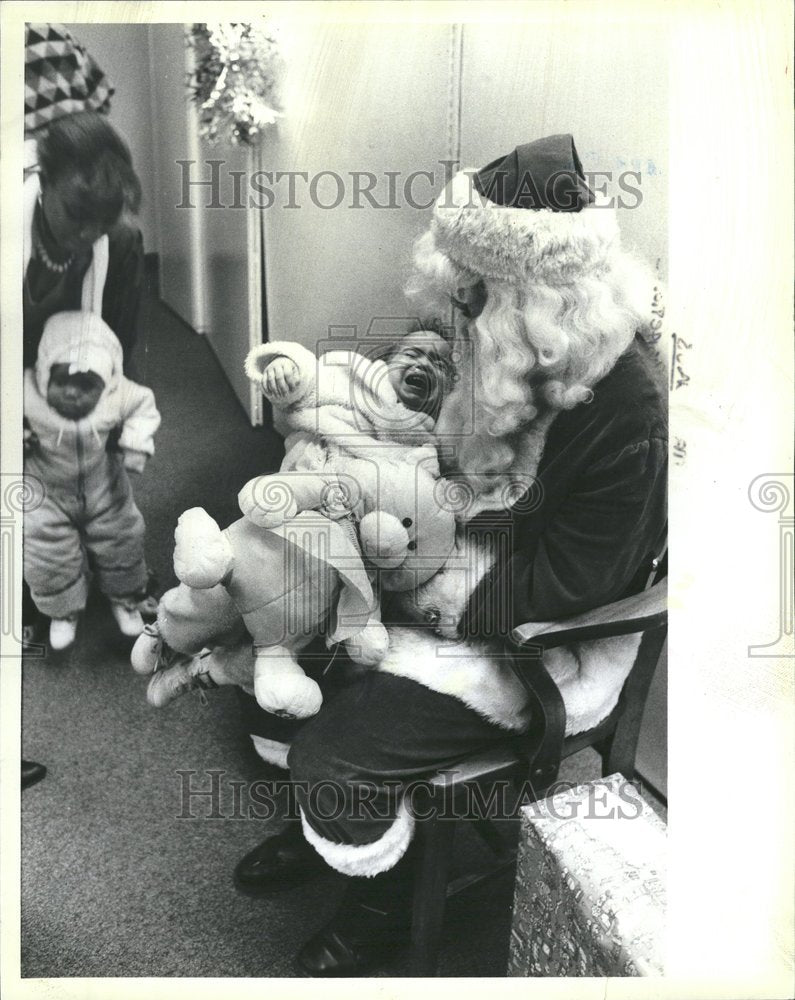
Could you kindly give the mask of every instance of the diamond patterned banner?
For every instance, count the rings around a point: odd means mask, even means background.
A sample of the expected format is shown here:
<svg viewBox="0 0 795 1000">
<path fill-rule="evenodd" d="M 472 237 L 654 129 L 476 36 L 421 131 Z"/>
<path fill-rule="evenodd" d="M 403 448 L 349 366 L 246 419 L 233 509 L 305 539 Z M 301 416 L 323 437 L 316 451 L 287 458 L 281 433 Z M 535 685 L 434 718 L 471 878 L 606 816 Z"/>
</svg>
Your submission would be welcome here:
<svg viewBox="0 0 795 1000">
<path fill-rule="evenodd" d="M 29 134 L 65 115 L 90 110 L 107 112 L 115 88 L 85 49 L 63 25 L 30 23 L 26 27 L 25 84 L 25 133 Z"/>
</svg>

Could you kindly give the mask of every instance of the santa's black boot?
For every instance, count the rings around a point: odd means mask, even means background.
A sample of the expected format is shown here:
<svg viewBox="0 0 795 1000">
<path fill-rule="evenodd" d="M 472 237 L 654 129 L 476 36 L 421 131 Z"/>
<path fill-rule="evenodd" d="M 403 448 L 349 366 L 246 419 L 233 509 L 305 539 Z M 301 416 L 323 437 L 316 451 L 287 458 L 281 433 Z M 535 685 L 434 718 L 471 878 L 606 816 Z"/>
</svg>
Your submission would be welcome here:
<svg viewBox="0 0 795 1000">
<path fill-rule="evenodd" d="M 352 977 L 364 975 L 376 968 L 389 962 L 408 946 L 410 938 L 412 893 L 414 869 L 413 853 L 410 849 L 392 869 L 372 878 L 350 878 L 341 905 L 330 921 L 305 944 L 297 956 L 297 962 L 302 971 L 313 977 Z"/>
<path fill-rule="evenodd" d="M 286 799 L 286 807 L 281 813 L 282 819 L 278 829 L 271 833 L 239 861 L 234 870 L 234 884 L 241 892 L 253 896 L 262 896 L 289 889 L 318 877 L 329 869 L 319 854 L 305 839 L 291 783 L 285 780 L 281 785 L 281 793 Z"/>
</svg>

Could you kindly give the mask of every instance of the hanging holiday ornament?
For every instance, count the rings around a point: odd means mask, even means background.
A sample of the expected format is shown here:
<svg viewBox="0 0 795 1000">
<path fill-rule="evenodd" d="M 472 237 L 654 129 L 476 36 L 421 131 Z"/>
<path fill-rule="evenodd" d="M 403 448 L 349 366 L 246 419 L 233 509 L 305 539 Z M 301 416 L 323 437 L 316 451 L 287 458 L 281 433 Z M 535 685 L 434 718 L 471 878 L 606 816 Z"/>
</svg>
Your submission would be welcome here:
<svg viewBox="0 0 795 1000">
<path fill-rule="evenodd" d="M 260 24 L 226 22 L 193 24 L 187 40 L 194 52 L 194 70 L 187 81 L 194 101 L 198 105 L 200 134 L 213 144 L 225 138 L 247 146 L 256 143 L 264 130 L 281 116 L 277 91 L 283 68 L 283 61 L 276 32 L 273 27 Z"/>
</svg>

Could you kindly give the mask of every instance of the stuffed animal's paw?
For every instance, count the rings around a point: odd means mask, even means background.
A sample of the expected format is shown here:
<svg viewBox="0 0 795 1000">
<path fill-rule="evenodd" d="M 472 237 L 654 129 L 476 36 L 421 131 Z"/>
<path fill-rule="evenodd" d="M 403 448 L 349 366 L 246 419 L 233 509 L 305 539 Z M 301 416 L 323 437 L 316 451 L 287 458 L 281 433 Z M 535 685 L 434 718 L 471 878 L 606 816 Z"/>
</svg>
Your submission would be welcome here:
<svg viewBox="0 0 795 1000">
<path fill-rule="evenodd" d="M 215 521 L 201 508 L 192 508 L 181 515 L 175 533 L 174 570 L 179 580 L 189 586 L 198 589 L 207 589 L 219 583 L 231 568 L 234 559 L 231 546 Z"/>
<path fill-rule="evenodd" d="M 246 518 L 259 527 L 272 528 L 279 526 L 296 515 L 298 508 L 293 492 L 285 481 L 274 477 L 262 476 L 251 480 L 243 487 L 238 496 L 239 508 Z"/>
<path fill-rule="evenodd" d="M 389 648 L 389 638 L 386 628 L 379 622 L 371 622 L 357 635 L 345 640 L 345 646 L 350 657 L 354 662 L 366 666 L 375 666 L 384 659 Z"/>
<path fill-rule="evenodd" d="M 322 694 L 318 684 L 307 676 L 290 655 L 278 655 L 274 647 L 257 655 L 254 676 L 254 692 L 258 703 L 266 712 L 287 718 L 307 718 L 316 714 L 319 710 L 322 703 Z"/>
</svg>

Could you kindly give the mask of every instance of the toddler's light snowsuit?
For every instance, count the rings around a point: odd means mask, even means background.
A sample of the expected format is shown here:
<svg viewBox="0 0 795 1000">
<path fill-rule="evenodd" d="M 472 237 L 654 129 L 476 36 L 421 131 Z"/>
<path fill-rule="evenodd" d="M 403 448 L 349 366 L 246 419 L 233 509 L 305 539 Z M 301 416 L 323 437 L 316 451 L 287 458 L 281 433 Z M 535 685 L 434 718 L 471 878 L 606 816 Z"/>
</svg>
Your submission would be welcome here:
<svg viewBox="0 0 795 1000">
<path fill-rule="evenodd" d="M 122 346 L 102 318 L 86 312 L 59 313 L 48 321 L 40 342 L 36 368 L 24 371 L 24 414 L 38 441 L 33 453 L 25 459 L 25 476 L 38 478 L 31 492 L 44 500 L 26 510 L 24 521 L 24 575 L 39 611 L 59 620 L 80 612 L 85 607 L 88 585 L 86 553 L 90 553 L 100 588 L 110 599 L 119 600 L 145 588 L 147 576 L 144 554 L 144 521 L 134 501 L 123 458 L 125 450 L 154 454 L 153 435 L 161 422 L 152 391 L 122 376 Z M 47 403 L 47 389 L 52 365 L 66 362 L 76 371 L 94 371 L 105 380 L 105 388 L 94 410 L 79 421 L 64 418 Z M 121 427 L 120 453 L 106 451 L 108 436 L 115 427 Z"/>
</svg>

